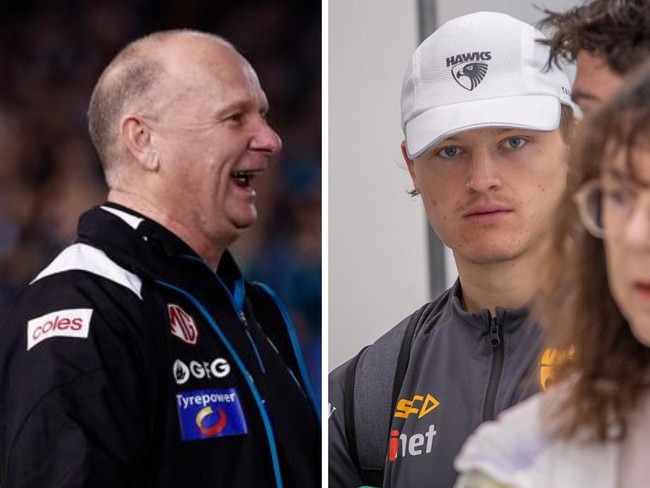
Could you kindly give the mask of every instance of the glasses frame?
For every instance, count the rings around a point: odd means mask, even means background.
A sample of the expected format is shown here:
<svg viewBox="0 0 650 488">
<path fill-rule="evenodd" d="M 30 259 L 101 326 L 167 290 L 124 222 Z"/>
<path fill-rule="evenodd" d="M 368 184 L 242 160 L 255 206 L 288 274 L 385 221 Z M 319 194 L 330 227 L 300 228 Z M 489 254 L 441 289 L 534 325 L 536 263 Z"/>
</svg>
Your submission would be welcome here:
<svg viewBox="0 0 650 488">
<path fill-rule="evenodd" d="M 580 220 L 584 228 L 593 236 L 599 239 L 604 239 L 606 236 L 606 232 L 604 228 L 600 227 L 594 218 L 590 209 L 590 197 L 594 191 L 601 191 L 601 199 L 600 204 L 602 213 L 602 194 L 601 181 L 598 179 L 591 179 L 582 184 L 580 188 L 573 194 L 573 200 L 577 207 Z"/>
</svg>

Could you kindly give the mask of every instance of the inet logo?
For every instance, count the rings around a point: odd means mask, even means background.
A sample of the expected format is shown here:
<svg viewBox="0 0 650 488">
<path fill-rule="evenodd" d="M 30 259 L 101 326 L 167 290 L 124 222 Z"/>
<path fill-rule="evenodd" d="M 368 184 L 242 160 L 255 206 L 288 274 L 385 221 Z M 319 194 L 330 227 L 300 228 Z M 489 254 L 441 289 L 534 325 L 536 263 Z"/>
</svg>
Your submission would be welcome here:
<svg viewBox="0 0 650 488">
<path fill-rule="evenodd" d="M 423 395 L 415 395 L 410 399 L 400 399 L 397 403 L 394 417 L 407 419 L 411 414 L 417 414 L 418 418 L 422 418 L 440 405 L 439 401 L 430 394 L 427 394 L 425 398 Z"/>
<path fill-rule="evenodd" d="M 410 437 L 405 434 L 400 434 L 399 430 L 392 430 L 390 434 L 389 442 L 388 461 L 394 461 L 398 456 L 402 457 L 411 456 L 417 456 L 431 453 L 433 443 L 433 439 L 437 432 L 435 429 L 435 424 L 431 424 L 428 429 L 424 434 L 417 433 L 410 436 Z"/>
</svg>

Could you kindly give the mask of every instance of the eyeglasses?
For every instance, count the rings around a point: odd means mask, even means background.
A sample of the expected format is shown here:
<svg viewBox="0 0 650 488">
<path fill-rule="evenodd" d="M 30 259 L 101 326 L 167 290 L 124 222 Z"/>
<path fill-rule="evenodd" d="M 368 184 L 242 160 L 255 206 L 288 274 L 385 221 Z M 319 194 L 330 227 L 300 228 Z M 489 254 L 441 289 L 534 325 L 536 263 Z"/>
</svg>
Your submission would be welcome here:
<svg viewBox="0 0 650 488">
<path fill-rule="evenodd" d="M 586 230 L 596 238 L 605 238 L 620 231 L 643 199 L 642 193 L 621 182 L 604 183 L 599 179 L 592 179 L 583 184 L 573 197 L 578 209 L 580 219 Z M 650 200 L 646 195 L 645 200 Z"/>
<path fill-rule="evenodd" d="M 602 219 L 602 197 L 603 193 L 599 180 L 592 179 L 583 184 L 573 195 L 573 199 L 577 206 L 580 219 L 586 230 L 595 237 L 602 239 L 605 235 L 605 231 Z"/>
</svg>

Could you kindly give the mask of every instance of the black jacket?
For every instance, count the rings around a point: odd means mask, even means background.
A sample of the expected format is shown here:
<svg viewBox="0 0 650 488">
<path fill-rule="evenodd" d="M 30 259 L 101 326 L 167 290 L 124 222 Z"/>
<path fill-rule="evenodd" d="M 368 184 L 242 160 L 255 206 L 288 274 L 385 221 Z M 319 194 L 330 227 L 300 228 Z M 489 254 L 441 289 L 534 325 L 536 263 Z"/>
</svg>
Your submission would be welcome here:
<svg viewBox="0 0 650 488">
<path fill-rule="evenodd" d="M 187 245 L 163 227 L 124 208 L 110 204 L 88 211 L 80 220 L 77 243 L 66 249 L 24 290 L 0 325 L 0 465 L 2 488 L 91 487 L 301 487 L 320 486 L 320 426 L 304 366 L 286 311 L 265 286 L 245 283 L 229 253 L 225 253 L 215 274 Z"/>
<path fill-rule="evenodd" d="M 415 488 L 452 488 L 457 474 L 453 467 L 453 461 L 467 437 L 480 423 L 538 391 L 542 388 L 543 372 L 538 368 L 540 363 L 541 331 L 538 325 L 529 321 L 527 307 L 512 310 L 498 307 L 494 318 L 487 309 L 473 314 L 462 309 L 458 281 L 452 289 L 448 299 L 435 323 L 426 317 L 421 318 L 425 323 L 413 340 L 408 366 L 386 438 L 384 487 Z M 329 422 L 329 487 L 334 488 L 355 488 L 362 485 L 360 475 L 351 459 L 345 425 L 352 420 L 344 417 L 345 373 L 352 362 L 348 361 L 329 374 L 330 417 Z M 356 369 L 367 371 L 366 381 L 377 383 L 382 380 L 368 377 L 373 373 L 364 367 L 369 361 L 381 361 L 382 357 L 375 357 L 375 350 L 380 351 L 400 325 L 380 338 L 361 355 Z M 395 371 L 377 373 L 392 381 Z M 357 445 L 364 443 L 362 435 L 357 427 Z M 357 424 L 365 419 L 363 415 L 357 415 Z"/>
</svg>

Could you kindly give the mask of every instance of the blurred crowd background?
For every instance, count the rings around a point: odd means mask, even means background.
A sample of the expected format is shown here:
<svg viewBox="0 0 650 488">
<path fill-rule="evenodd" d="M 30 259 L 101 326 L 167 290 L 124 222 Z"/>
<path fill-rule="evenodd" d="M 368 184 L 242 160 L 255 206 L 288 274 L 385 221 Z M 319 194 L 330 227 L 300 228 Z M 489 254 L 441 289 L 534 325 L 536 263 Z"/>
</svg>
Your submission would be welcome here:
<svg viewBox="0 0 650 488">
<path fill-rule="evenodd" d="M 321 3 L 298 0 L 223 1 L 217 0 L 1 0 L 0 5 L 0 314 L 9 304 L 14 294 L 62 249 L 73 241 L 78 217 L 85 209 L 103 202 L 106 194 L 101 168 L 87 135 L 85 113 L 94 82 L 111 58 L 129 41 L 155 30 L 174 28 L 195 28 L 216 33 L 231 41 L 255 67 L 270 103 L 269 121 L 282 138 L 285 146 L 278 162 L 257 182 L 259 222 L 232 250 L 249 277 L 270 284 L 289 306 L 313 379 L 315 392 L 320 399 L 321 332 Z"/>
</svg>

